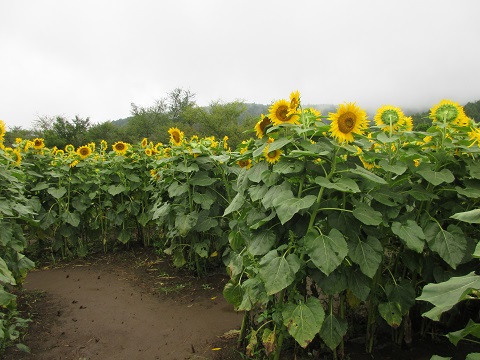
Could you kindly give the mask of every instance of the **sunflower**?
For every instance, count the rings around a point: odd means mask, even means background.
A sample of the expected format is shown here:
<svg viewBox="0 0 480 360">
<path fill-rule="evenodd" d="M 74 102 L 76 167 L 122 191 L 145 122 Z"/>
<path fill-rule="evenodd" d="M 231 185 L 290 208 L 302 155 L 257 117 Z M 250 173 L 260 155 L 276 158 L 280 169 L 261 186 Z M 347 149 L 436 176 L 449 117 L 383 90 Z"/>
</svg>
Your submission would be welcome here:
<svg viewBox="0 0 480 360">
<path fill-rule="evenodd" d="M 118 154 L 116 155 L 125 155 L 126 152 L 128 148 L 128 145 L 120 140 L 112 145 L 113 150 Z"/>
<path fill-rule="evenodd" d="M 147 147 L 144 151 L 146 155 L 150 157 L 151 155 L 152 157 L 152 149 L 148 148 Z"/>
<path fill-rule="evenodd" d="M 252 165 L 252 160 L 250 159 L 241 159 L 243 160 L 238 160 L 237 163 L 241 168 L 244 168 L 249 169 Z"/>
<path fill-rule="evenodd" d="M 20 165 L 22 160 L 22 156 L 19 150 L 18 149 L 14 149 L 11 154 L 12 158 L 13 159 L 16 166 L 18 166 Z"/>
<path fill-rule="evenodd" d="M 299 116 L 297 113 L 290 113 L 291 109 L 290 104 L 287 100 L 282 99 L 274 103 L 269 109 L 269 117 L 274 125 L 279 125 L 285 123 L 298 124 Z"/>
<path fill-rule="evenodd" d="M 45 147 L 44 140 L 43 138 L 35 138 L 33 141 L 33 147 L 37 150 L 39 150 Z"/>
<path fill-rule="evenodd" d="M 0 122 L 0 138 L 4 138 L 2 137 L 4 136 L 6 132 L 6 128 L 5 124 L 1 119 Z"/>
<path fill-rule="evenodd" d="M 463 119 L 467 117 L 463 109 L 458 103 L 448 100 L 443 100 L 432 108 L 429 116 L 434 124 L 438 123 L 442 124 L 451 123 L 459 125 L 466 120 Z"/>
<path fill-rule="evenodd" d="M 256 124 L 254 128 L 256 133 L 256 136 L 260 139 L 265 135 L 265 131 L 266 127 L 272 124 L 269 117 L 268 117 L 263 114 L 261 114 L 260 119 Z"/>
<path fill-rule="evenodd" d="M 82 159 L 84 159 L 91 155 L 92 151 L 91 147 L 87 146 L 82 146 L 78 148 L 76 152 L 81 158 Z"/>
<path fill-rule="evenodd" d="M 274 164 L 279 161 L 280 157 L 281 157 L 282 151 L 279 149 L 277 149 L 273 151 L 269 151 L 269 146 L 266 146 L 264 151 L 264 155 L 266 159 L 267 162 L 271 164 Z"/>
<path fill-rule="evenodd" d="M 76 167 L 79 163 L 79 161 L 78 160 L 74 160 L 69 166 L 71 167 L 69 168 L 73 168 Z"/>
<path fill-rule="evenodd" d="M 412 116 L 405 116 L 403 120 L 403 124 L 405 131 L 412 131 L 413 129 L 413 121 Z"/>
<path fill-rule="evenodd" d="M 65 146 L 65 152 L 70 153 L 76 152 L 75 151 L 75 147 L 71 144 L 69 144 Z"/>
<path fill-rule="evenodd" d="M 475 144 L 480 145 L 480 129 L 478 128 L 473 128 L 471 132 L 468 132 L 469 140 L 473 142 L 468 146 L 471 147 Z"/>
<path fill-rule="evenodd" d="M 400 108 L 388 105 L 384 105 L 379 109 L 374 117 L 375 124 L 382 130 L 389 133 L 398 131 L 402 126 L 404 124 L 404 120 L 405 116 L 403 112 Z"/>
<path fill-rule="evenodd" d="M 224 150 L 228 150 L 228 142 L 227 144 L 228 139 L 229 139 L 227 135 L 225 135 L 223 139 L 223 146 Z"/>
<path fill-rule="evenodd" d="M 24 140 L 22 138 L 18 137 L 15 139 L 15 143 L 18 144 L 19 144 Z"/>
<path fill-rule="evenodd" d="M 57 156 L 63 156 L 64 154 L 64 150 L 59 149 L 55 151 L 54 155 Z"/>
<path fill-rule="evenodd" d="M 290 111 L 296 111 L 300 105 L 300 94 L 298 90 L 293 92 L 290 95 Z"/>
<path fill-rule="evenodd" d="M 340 105 L 336 113 L 329 113 L 329 119 L 331 123 L 329 131 L 336 140 L 340 142 L 354 142 L 353 133 L 361 135 L 368 126 L 367 113 L 354 103 L 347 103 Z"/>
<path fill-rule="evenodd" d="M 147 138 L 143 138 L 141 142 L 141 147 L 143 148 L 147 147 L 148 143 L 148 139 Z"/>
<path fill-rule="evenodd" d="M 190 142 L 198 142 L 199 140 L 198 135 L 193 135 L 192 137 L 191 135 Z"/>
<path fill-rule="evenodd" d="M 171 128 L 167 131 L 170 135 L 170 142 L 177 146 L 179 146 L 181 145 L 184 138 L 184 133 L 177 128 L 175 127 L 176 128 Z"/>
<path fill-rule="evenodd" d="M 108 148 L 108 144 L 107 141 L 103 140 L 101 140 L 100 144 L 102 152 L 103 151 L 104 151 Z"/>
<path fill-rule="evenodd" d="M 163 149 L 163 143 L 159 142 L 153 147 L 153 150 L 155 154 L 160 153 Z"/>
</svg>

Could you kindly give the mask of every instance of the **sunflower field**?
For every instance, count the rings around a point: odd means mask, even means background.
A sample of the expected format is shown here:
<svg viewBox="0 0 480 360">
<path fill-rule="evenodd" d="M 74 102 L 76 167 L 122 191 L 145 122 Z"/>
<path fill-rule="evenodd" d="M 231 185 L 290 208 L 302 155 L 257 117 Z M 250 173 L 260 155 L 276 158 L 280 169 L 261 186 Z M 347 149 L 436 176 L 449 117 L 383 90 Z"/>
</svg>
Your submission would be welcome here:
<svg viewBox="0 0 480 360">
<path fill-rule="evenodd" d="M 365 111 L 355 103 L 340 104 L 336 112 L 324 115 L 312 108 L 303 108 L 297 90 L 287 99 L 276 101 L 254 127 L 255 136 L 232 150 L 227 139 L 186 137 L 180 129 L 171 127 L 169 144 L 156 143 L 145 138 L 139 143 L 87 144 L 76 149 L 70 144 L 63 149 L 45 147 L 43 139 L 17 139 L 12 148 L 3 144 L 4 125 L 1 121 L 0 156 L 0 286 L 0 338 L 4 343 L 14 341 L 25 321 L 17 317 L 11 288 L 20 284 L 33 264 L 22 253 L 53 257 L 85 256 L 91 251 L 120 249 L 139 243 L 169 255 L 175 265 L 203 274 L 214 266 L 225 266 L 230 280 L 224 290 L 224 296 L 237 310 L 245 313 L 239 340 L 247 356 L 279 359 L 283 347 L 317 348 L 343 358 L 345 339 L 357 332 L 365 333 L 366 352 L 373 352 L 379 327 L 388 326 L 396 343 L 412 343 L 412 331 L 425 335 L 457 301 L 477 299 L 480 284 L 474 272 L 479 271 L 480 175 L 479 155 L 480 129 L 455 101 L 443 100 L 430 109 L 431 127 L 425 132 L 413 131 L 412 119 L 395 106 L 382 106 L 370 122 Z M 449 305 L 439 304 L 437 297 L 445 294 L 445 282 L 456 298 L 449 297 Z"/>
</svg>

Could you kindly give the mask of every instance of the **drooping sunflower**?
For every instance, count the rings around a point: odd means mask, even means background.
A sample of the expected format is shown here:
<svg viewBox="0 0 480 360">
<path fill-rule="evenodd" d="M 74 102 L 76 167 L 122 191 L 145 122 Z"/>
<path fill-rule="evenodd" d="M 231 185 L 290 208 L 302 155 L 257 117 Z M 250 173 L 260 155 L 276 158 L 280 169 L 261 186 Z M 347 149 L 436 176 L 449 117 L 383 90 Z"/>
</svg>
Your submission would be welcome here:
<svg viewBox="0 0 480 360">
<path fill-rule="evenodd" d="M 263 152 L 267 162 L 271 164 L 274 164 L 278 162 L 282 154 L 282 152 L 280 149 L 272 150 L 274 151 L 269 151 L 269 146 L 266 146 L 264 152 Z"/>
<path fill-rule="evenodd" d="M 69 144 L 65 146 L 65 152 L 70 153 L 76 152 L 75 151 L 75 147 L 71 144 Z"/>
<path fill-rule="evenodd" d="M 249 169 L 252 165 L 252 160 L 250 159 L 241 159 L 243 160 L 238 160 L 237 163 L 241 168 L 244 168 Z"/>
<path fill-rule="evenodd" d="M 78 148 L 76 152 L 81 158 L 81 159 L 85 159 L 92 154 L 92 149 L 88 146 L 82 146 Z"/>
<path fill-rule="evenodd" d="M 146 147 L 148 143 L 148 139 L 147 138 L 143 138 L 141 142 L 141 147 L 144 148 Z"/>
<path fill-rule="evenodd" d="M 272 124 L 271 121 L 269 117 L 264 115 L 265 114 L 261 114 L 260 119 L 256 124 L 254 128 L 255 128 L 256 135 L 260 140 L 265 134 L 265 130 L 267 127 L 268 126 Z"/>
<path fill-rule="evenodd" d="M 45 147 L 44 140 L 43 138 L 36 138 L 32 141 L 33 143 L 33 147 L 37 150 L 39 150 Z"/>
<path fill-rule="evenodd" d="M 176 128 L 171 128 L 167 131 L 170 135 L 170 142 L 174 144 L 175 146 L 179 146 L 182 144 L 184 137 L 184 133 L 177 128 L 175 127 Z"/>
<path fill-rule="evenodd" d="M 362 135 L 368 126 L 367 113 L 354 103 L 346 103 L 339 106 L 336 113 L 330 113 L 328 118 L 331 122 L 329 131 L 334 138 L 339 142 L 354 142 L 353 134 L 357 134 Z"/>
<path fill-rule="evenodd" d="M 269 117 L 274 125 L 278 125 L 287 123 L 294 124 L 298 124 L 299 119 L 299 115 L 296 113 L 291 113 L 290 102 L 284 99 L 281 99 L 274 103 L 269 109 Z"/>
<path fill-rule="evenodd" d="M 432 124 L 453 124 L 460 125 L 464 120 L 467 116 L 464 112 L 463 107 L 457 103 L 450 100 L 444 99 L 439 103 L 432 108 L 429 115 L 432 120 Z"/>
<path fill-rule="evenodd" d="M 374 117 L 375 124 L 384 132 L 397 132 L 401 128 L 404 123 L 405 116 L 403 112 L 400 108 L 389 105 L 385 105 L 378 109 L 376 114 Z"/>
<path fill-rule="evenodd" d="M 128 148 L 128 145 L 120 140 L 112 145 L 113 150 L 118 154 L 116 155 L 125 155 L 126 152 Z"/>
<path fill-rule="evenodd" d="M 300 94 L 298 90 L 296 90 L 290 94 L 290 112 L 295 111 L 297 110 L 300 105 Z"/>
<path fill-rule="evenodd" d="M 102 152 L 103 151 L 104 151 L 108 148 L 108 144 L 107 141 L 103 140 L 101 140 L 100 144 Z"/>
</svg>

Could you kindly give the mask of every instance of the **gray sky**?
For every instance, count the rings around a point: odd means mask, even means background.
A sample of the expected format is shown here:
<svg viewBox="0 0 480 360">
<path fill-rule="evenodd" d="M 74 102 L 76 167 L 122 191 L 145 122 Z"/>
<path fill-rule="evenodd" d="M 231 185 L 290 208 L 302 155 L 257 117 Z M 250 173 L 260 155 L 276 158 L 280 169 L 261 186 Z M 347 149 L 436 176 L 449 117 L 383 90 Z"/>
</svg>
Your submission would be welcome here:
<svg viewBox="0 0 480 360">
<path fill-rule="evenodd" d="M 147 107 L 177 87 L 196 93 L 197 105 L 207 105 L 214 100 L 232 101 L 237 100 L 267 104 L 290 95 L 295 89 L 300 91 L 303 104 L 336 104 L 353 101 L 365 108 L 374 110 L 383 105 L 394 105 L 404 108 L 429 108 L 444 98 L 463 104 L 480 99 L 480 0 L 313 0 L 309 1 L 259 0 L 111 0 L 0 0 L 0 117 L 9 128 L 17 125 L 30 129 L 38 116 L 90 117 L 92 124 L 130 116 L 130 103 Z"/>
</svg>

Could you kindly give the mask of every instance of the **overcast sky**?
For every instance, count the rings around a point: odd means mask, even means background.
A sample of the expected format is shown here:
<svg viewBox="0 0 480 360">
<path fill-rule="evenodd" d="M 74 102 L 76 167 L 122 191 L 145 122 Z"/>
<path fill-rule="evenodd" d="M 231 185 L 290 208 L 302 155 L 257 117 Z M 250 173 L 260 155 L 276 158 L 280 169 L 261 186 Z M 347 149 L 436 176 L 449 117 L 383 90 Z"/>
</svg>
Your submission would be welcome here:
<svg viewBox="0 0 480 360">
<path fill-rule="evenodd" d="M 480 100 L 480 0 L 313 0 L 309 1 L 259 0 L 111 0 L 0 0 L 0 117 L 9 128 L 16 126 L 30 128 L 39 116 L 89 117 L 93 124 L 130 116 L 130 103 L 147 107 L 177 87 L 196 93 L 197 105 L 206 105 L 215 100 L 231 101 L 236 100 L 266 104 L 289 96 L 292 91 L 299 90 L 303 104 L 335 104 L 354 101 L 362 107 L 373 110 L 383 105 L 393 105 L 405 108 L 428 108 L 445 98 L 464 104 L 470 101 Z"/>
</svg>

